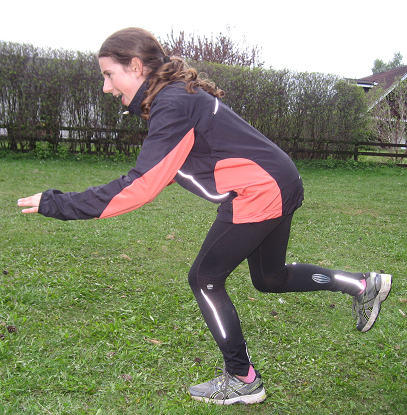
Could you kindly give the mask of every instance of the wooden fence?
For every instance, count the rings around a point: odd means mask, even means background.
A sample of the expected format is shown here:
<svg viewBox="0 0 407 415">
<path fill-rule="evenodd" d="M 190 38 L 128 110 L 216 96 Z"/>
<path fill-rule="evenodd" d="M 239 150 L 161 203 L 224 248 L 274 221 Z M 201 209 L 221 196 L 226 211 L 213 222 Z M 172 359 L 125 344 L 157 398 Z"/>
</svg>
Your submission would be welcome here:
<svg viewBox="0 0 407 415">
<path fill-rule="evenodd" d="M 367 156 L 389 158 L 397 164 L 403 167 L 407 167 L 407 163 L 402 163 L 407 157 L 407 144 L 400 144 L 377 142 L 343 142 L 337 141 L 331 142 L 327 141 L 323 142 L 312 140 L 296 140 L 284 139 L 275 141 L 282 149 L 294 159 L 303 158 L 307 159 L 326 158 L 330 156 L 340 156 L 337 158 L 342 158 L 341 156 L 348 158 L 352 158 L 357 162 L 361 156 Z"/>
<path fill-rule="evenodd" d="M 117 153 L 122 153 L 128 155 L 138 154 L 139 149 L 148 132 L 145 128 L 132 129 L 114 128 L 102 128 L 58 127 L 59 136 L 56 136 L 54 132 L 41 129 L 32 129 L 29 133 L 19 130 L 13 131 L 8 135 L 4 133 L 9 131 L 6 126 L 0 125 L 3 134 L 0 133 L 0 149 L 7 149 L 18 152 L 27 152 L 34 151 L 39 143 L 48 143 L 52 150 L 57 151 L 60 145 L 68 146 L 70 153 L 104 154 L 109 155 Z"/>
<path fill-rule="evenodd" d="M 34 136 L 19 136 L 17 141 L 20 145 L 14 151 L 27 151 L 32 150 L 37 142 L 45 142 L 63 144 L 69 144 L 72 152 L 81 152 L 85 150 L 89 154 L 110 154 L 118 152 L 128 155 L 137 153 L 147 132 L 144 128 L 134 132 L 122 129 L 108 129 L 104 128 L 86 129 L 67 127 L 60 127 L 61 138 L 55 140 L 42 134 Z M 407 162 L 403 163 L 407 156 L 407 144 L 399 144 L 376 142 L 319 141 L 315 140 L 281 139 L 272 140 L 294 159 L 302 158 L 307 159 L 327 158 L 331 156 L 338 158 L 353 158 L 356 162 L 362 156 L 389 158 L 397 164 L 403 167 L 407 167 Z M 0 125 L 3 130 L 3 135 L 0 135 L 0 148 L 9 148 L 10 138 L 4 133 L 5 127 Z M 66 134 L 74 131 L 80 133 L 84 138 L 63 138 Z M 100 137 L 107 133 L 105 139 Z M 31 144 L 23 146 L 23 142 Z M 108 138 L 109 135 L 116 138 Z"/>
</svg>

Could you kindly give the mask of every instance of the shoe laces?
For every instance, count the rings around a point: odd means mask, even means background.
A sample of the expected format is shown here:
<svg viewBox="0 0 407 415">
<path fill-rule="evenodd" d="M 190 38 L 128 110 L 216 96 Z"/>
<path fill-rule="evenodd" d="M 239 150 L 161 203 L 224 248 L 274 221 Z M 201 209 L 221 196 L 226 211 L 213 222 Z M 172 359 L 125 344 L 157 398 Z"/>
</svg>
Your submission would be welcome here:
<svg viewBox="0 0 407 415">
<path fill-rule="evenodd" d="M 353 297 L 352 314 L 352 315 L 354 319 L 358 319 L 358 316 L 362 307 L 367 303 L 373 299 L 370 296 L 372 290 L 377 293 L 379 291 L 377 288 L 377 283 L 378 277 L 377 279 L 378 274 L 374 275 L 370 275 L 370 287 L 368 281 L 365 289 L 362 293 L 358 295 Z"/>
<path fill-rule="evenodd" d="M 221 372 L 222 373 L 213 379 L 214 383 L 221 383 L 219 390 L 222 392 L 223 396 L 223 402 L 224 404 L 227 396 L 227 392 L 229 387 L 230 380 L 232 376 L 227 372 L 225 363 L 224 362 L 223 367 L 224 368 L 216 367 L 215 369 L 215 373 L 217 373 Z"/>
</svg>

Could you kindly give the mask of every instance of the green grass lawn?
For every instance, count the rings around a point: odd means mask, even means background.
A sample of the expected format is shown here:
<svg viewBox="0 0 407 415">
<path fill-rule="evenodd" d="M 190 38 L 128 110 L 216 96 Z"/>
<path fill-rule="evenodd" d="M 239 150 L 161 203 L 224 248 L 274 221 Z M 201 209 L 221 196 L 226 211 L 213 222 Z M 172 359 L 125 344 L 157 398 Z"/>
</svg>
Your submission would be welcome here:
<svg viewBox="0 0 407 415">
<path fill-rule="evenodd" d="M 308 293 L 266 294 L 257 292 L 251 284 L 246 263 L 239 266 L 228 279 L 228 290 L 238 310 L 252 357 L 263 377 L 269 399 L 260 405 L 221 407 L 194 402 L 186 393 L 189 385 L 209 380 L 222 363 L 221 356 L 203 321 L 187 282 L 187 273 L 216 214 L 216 206 L 188 193 L 176 185 L 170 186 L 151 204 L 128 214 L 104 220 L 62 222 L 37 215 L 23 215 L 15 204 L 18 198 L 51 188 L 80 191 L 91 185 L 103 184 L 128 171 L 130 163 L 106 161 L 63 161 L 2 158 L 0 162 L 0 192 L 2 204 L 0 215 L 0 336 L 0 402 L 0 414 L 91 414 L 95 415 L 160 414 L 380 414 L 407 414 L 407 254 L 407 169 L 369 164 L 323 162 L 298 164 L 304 182 L 306 201 L 295 217 L 286 262 L 308 262 L 336 269 L 355 271 L 383 271 L 394 274 L 393 288 L 373 329 L 366 334 L 358 333 L 351 315 L 351 297 L 338 293 Z M 14 326 L 17 331 L 9 334 L 7 326 Z"/>
</svg>

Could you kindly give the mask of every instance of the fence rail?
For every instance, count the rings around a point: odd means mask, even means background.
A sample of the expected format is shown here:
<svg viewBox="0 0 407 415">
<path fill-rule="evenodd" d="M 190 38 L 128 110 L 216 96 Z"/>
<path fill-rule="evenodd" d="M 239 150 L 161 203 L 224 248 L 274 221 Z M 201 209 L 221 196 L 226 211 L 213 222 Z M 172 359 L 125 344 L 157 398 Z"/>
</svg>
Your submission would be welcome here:
<svg viewBox="0 0 407 415">
<path fill-rule="evenodd" d="M 133 129 L 100 127 L 88 128 L 59 126 L 52 131 L 39 128 L 35 128 L 28 132 L 17 129 L 11 129 L 4 125 L 0 125 L 0 148 L 7 149 L 18 152 L 29 152 L 35 150 L 38 143 L 48 143 L 53 150 L 57 150 L 59 145 L 65 145 L 69 146 L 69 152 L 76 153 L 80 153 L 85 151 L 89 154 L 104 154 L 108 155 L 116 152 L 123 153 L 127 155 L 137 153 L 144 139 L 147 135 L 147 130 L 141 127 Z"/>
<path fill-rule="evenodd" d="M 351 157 L 357 162 L 361 156 L 366 156 L 390 158 L 395 161 L 402 160 L 407 158 L 407 144 L 375 142 L 362 142 L 328 141 L 322 142 L 314 140 L 295 140 L 284 139 L 280 140 L 275 140 L 277 144 L 294 159 L 302 156 L 302 158 L 315 158 L 319 155 L 327 156 L 332 155 L 347 156 Z M 378 151 L 373 151 L 368 147 L 377 147 Z M 403 167 L 407 167 L 407 164 L 397 164 Z M 345 149 L 335 149 L 342 146 Z"/>
</svg>

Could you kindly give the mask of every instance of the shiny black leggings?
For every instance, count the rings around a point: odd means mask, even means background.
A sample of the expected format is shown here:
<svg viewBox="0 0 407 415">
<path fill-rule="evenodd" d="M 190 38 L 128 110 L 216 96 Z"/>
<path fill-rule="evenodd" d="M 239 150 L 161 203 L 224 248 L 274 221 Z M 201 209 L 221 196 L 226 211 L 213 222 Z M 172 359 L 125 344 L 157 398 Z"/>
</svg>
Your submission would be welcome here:
<svg viewBox="0 0 407 415">
<path fill-rule="evenodd" d="M 228 372 L 235 375 L 246 376 L 251 363 L 236 310 L 225 289 L 225 282 L 229 274 L 242 262 L 247 258 L 253 285 L 259 291 L 277 293 L 315 291 L 320 290 L 341 291 L 355 296 L 361 289 L 355 284 L 334 279 L 339 274 L 355 281 L 362 279 L 364 274 L 354 274 L 347 272 L 331 270 L 309 264 L 285 264 L 287 244 L 289 239 L 292 215 L 256 223 L 234 224 L 217 221 L 213 224 L 189 273 L 189 283 L 208 327 L 222 352 Z"/>
</svg>

